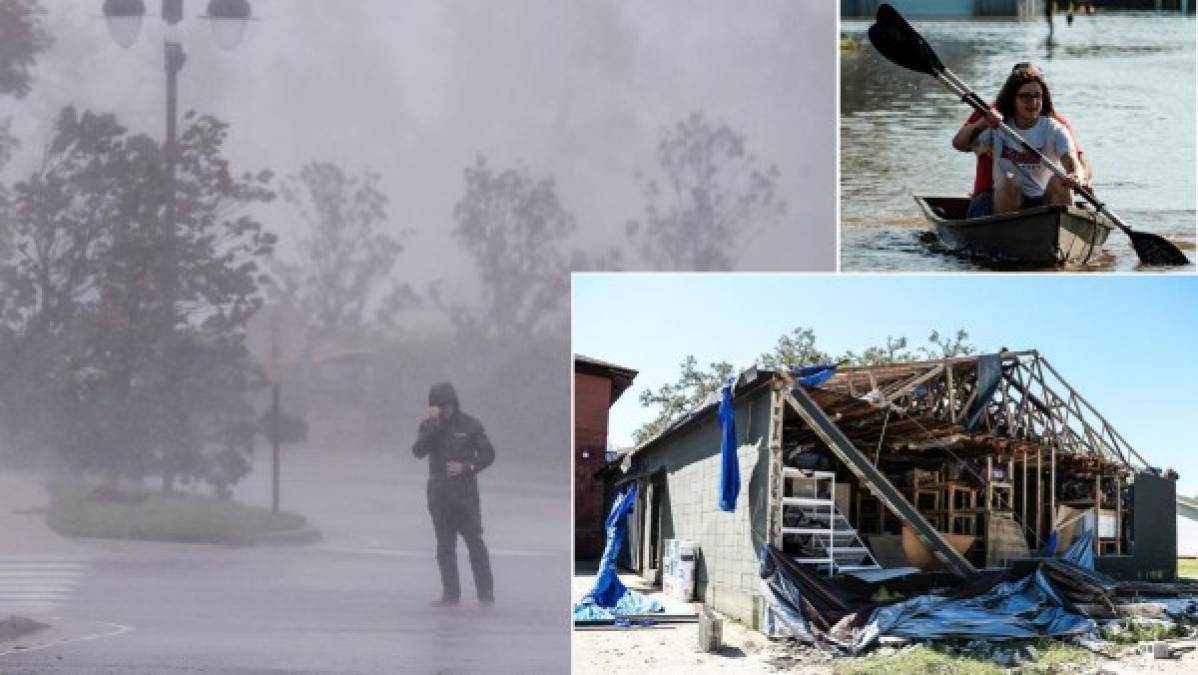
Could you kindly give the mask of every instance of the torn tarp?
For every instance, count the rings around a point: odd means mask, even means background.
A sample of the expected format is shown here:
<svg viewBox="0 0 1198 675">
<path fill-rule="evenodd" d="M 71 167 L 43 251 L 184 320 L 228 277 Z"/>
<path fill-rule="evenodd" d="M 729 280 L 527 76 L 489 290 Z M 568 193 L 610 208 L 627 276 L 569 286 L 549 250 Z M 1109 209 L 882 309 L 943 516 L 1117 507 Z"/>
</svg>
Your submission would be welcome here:
<svg viewBox="0 0 1198 675">
<path fill-rule="evenodd" d="M 800 384 L 813 387 L 821 384 L 831 378 L 835 373 L 839 364 L 824 364 L 811 366 L 791 368 L 790 373 L 797 381 Z"/>
<path fill-rule="evenodd" d="M 824 636 L 837 622 L 862 610 L 874 608 L 876 604 L 858 596 L 851 591 L 839 587 L 800 565 L 778 548 L 770 544 L 763 544 L 759 551 L 759 573 L 764 595 L 768 604 L 766 633 L 772 637 L 789 637 L 822 644 Z"/>
<path fill-rule="evenodd" d="M 1094 630 L 1096 626 L 1090 618 L 1067 610 L 1064 602 L 1044 573 L 1039 571 L 1016 580 L 1001 582 L 984 594 L 963 598 L 926 595 L 875 610 L 864 628 L 849 649 L 855 653 L 866 647 L 879 636 L 886 635 L 911 639 L 946 639 L 950 638 L 994 640 L 1082 634 Z"/>
<path fill-rule="evenodd" d="M 618 496 L 606 521 L 607 541 L 593 588 L 573 608 L 573 618 L 578 619 L 609 619 L 617 615 L 650 613 L 662 611 L 661 603 L 629 589 L 619 580 L 616 569 L 616 561 L 627 530 L 626 518 L 636 502 L 637 485 L 634 481 Z"/>
<path fill-rule="evenodd" d="M 1093 571 L 1095 567 L 1093 534 L 1093 530 L 1084 530 L 1078 535 L 1070 546 L 1062 555 L 1062 559 L 1075 564 L 1087 570 Z M 1056 529 L 1052 533 L 1056 535 Z"/>
<path fill-rule="evenodd" d="M 956 638 L 993 640 L 1078 634 L 1093 630 L 1096 626 L 1091 619 L 1075 611 L 1054 585 L 1053 574 L 1064 574 L 1076 580 L 1070 569 L 1082 569 L 1068 561 L 1045 561 L 1031 574 L 1015 579 L 995 575 L 989 588 L 979 588 L 971 596 L 923 595 L 885 606 L 852 594 L 831 579 L 825 579 L 804 568 L 774 546 L 766 544 L 760 552 L 761 574 L 766 597 L 780 633 L 856 654 L 884 635 L 915 639 L 939 639 Z M 1045 568 L 1050 562 L 1059 565 L 1050 572 Z"/>
</svg>

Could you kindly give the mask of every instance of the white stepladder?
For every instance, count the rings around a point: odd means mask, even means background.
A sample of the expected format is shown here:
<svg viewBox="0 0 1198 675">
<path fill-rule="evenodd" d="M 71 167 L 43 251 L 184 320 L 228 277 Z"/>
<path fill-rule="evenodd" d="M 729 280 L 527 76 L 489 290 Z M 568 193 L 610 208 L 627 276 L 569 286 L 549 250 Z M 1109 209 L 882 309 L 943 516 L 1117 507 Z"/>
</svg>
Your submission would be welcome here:
<svg viewBox="0 0 1198 675">
<path fill-rule="evenodd" d="M 783 550 L 798 550 L 794 558 L 795 562 L 818 569 L 822 573 L 829 575 L 847 572 L 882 568 L 860 538 L 856 530 L 835 505 L 835 472 L 783 467 L 782 523 Z"/>
</svg>

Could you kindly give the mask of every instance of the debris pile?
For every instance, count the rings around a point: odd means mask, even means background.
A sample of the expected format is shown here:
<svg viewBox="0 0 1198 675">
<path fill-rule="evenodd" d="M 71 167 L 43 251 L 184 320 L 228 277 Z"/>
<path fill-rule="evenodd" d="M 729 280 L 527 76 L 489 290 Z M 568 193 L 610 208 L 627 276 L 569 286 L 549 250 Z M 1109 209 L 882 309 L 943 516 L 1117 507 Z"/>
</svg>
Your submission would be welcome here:
<svg viewBox="0 0 1198 675">
<path fill-rule="evenodd" d="M 1016 567 L 984 573 L 967 583 L 945 588 L 933 588 L 943 577 L 929 577 L 927 591 L 904 599 L 856 581 L 846 582 L 849 576 L 825 578 L 811 572 L 772 545 L 763 545 L 759 556 L 763 593 L 769 604 L 765 632 L 772 637 L 787 637 L 814 644 L 832 654 L 857 655 L 873 647 L 880 638 L 947 643 L 950 649 L 1010 666 L 1035 657 L 1034 648 L 1017 642 L 1046 637 L 1067 638 L 1095 651 L 1105 651 L 1119 635 L 1135 635 L 1131 642 L 1188 634 L 1182 626 L 1198 623 L 1198 585 L 1183 582 L 1167 584 L 1117 581 L 1093 569 L 1092 536 L 1084 532 L 1061 557 L 1035 560 L 1033 567 Z M 914 571 L 905 582 L 908 588 L 918 586 L 920 573 Z M 1145 626 L 1159 628 L 1158 632 L 1145 632 Z"/>
</svg>

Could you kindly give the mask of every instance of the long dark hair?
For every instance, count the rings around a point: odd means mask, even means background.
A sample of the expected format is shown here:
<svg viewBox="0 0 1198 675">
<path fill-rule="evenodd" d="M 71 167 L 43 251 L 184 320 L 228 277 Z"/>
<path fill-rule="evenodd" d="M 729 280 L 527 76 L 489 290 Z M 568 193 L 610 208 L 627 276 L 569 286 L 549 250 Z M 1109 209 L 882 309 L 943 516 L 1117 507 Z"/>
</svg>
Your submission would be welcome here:
<svg viewBox="0 0 1198 675">
<path fill-rule="evenodd" d="M 1030 82 L 1036 82 L 1041 86 L 1043 95 L 1040 116 L 1055 117 L 1055 112 L 1049 87 L 1043 75 L 1038 69 L 1027 67 L 1013 70 L 1000 91 L 995 106 L 1006 120 L 1012 120 L 1015 115 L 1015 102 L 1017 93 L 1022 86 Z"/>
</svg>

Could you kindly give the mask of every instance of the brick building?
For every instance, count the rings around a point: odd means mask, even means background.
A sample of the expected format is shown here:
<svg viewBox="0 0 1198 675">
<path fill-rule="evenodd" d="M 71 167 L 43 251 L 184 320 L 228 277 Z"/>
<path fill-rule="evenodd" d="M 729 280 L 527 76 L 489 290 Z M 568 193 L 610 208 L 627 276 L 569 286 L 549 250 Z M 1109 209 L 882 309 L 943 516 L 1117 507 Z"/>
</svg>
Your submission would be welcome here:
<svg viewBox="0 0 1198 675">
<path fill-rule="evenodd" d="M 609 409 L 630 385 L 637 374 L 636 370 L 575 354 L 574 361 L 574 427 L 575 559 L 597 559 L 602 555 L 605 539 L 603 529 L 604 485 L 595 475 L 604 466 L 607 443 Z"/>
</svg>

